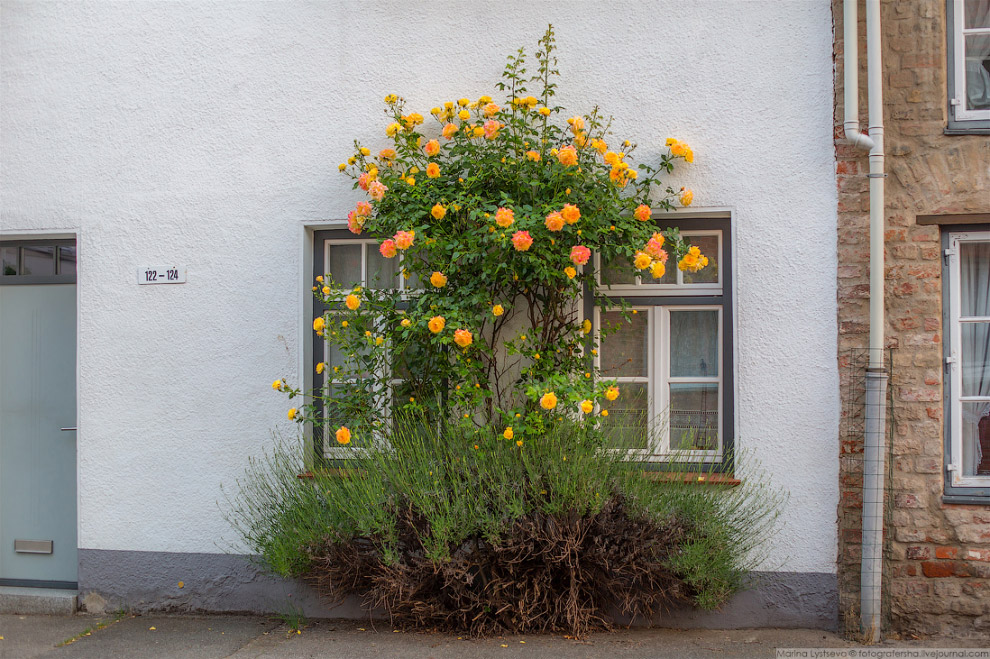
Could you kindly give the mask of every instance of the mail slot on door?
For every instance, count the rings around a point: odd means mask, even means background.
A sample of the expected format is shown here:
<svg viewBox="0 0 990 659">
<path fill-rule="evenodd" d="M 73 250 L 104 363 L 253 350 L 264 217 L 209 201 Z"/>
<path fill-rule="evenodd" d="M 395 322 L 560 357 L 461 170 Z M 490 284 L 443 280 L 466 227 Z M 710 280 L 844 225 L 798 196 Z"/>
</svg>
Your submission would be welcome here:
<svg viewBox="0 0 990 659">
<path fill-rule="evenodd" d="M 15 553 L 42 554 L 53 554 L 53 541 L 49 540 L 39 541 L 41 540 L 14 540 L 14 547 Z"/>
</svg>

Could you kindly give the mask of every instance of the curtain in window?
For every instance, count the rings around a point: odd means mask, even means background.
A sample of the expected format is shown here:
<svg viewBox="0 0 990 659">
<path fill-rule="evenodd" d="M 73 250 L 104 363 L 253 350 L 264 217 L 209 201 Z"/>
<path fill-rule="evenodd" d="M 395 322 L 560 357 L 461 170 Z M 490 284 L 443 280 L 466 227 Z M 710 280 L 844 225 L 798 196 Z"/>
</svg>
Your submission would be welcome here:
<svg viewBox="0 0 990 659">
<path fill-rule="evenodd" d="M 990 242 L 963 242 L 960 251 L 961 317 L 990 317 Z M 966 396 L 990 397 L 990 322 L 962 322 L 961 326 L 962 342 L 961 348 L 963 385 L 961 395 Z M 990 474 L 990 402 L 962 402 L 963 431 L 963 468 L 967 475 Z"/>
</svg>

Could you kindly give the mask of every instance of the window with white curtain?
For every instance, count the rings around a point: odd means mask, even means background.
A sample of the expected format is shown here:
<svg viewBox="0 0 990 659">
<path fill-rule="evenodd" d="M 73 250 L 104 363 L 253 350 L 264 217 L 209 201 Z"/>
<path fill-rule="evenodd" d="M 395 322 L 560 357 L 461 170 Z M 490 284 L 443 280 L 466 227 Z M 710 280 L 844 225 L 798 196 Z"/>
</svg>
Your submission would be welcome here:
<svg viewBox="0 0 990 659">
<path fill-rule="evenodd" d="M 734 439 L 733 406 L 732 278 L 729 219 L 698 217 L 660 224 L 660 228 L 680 226 L 681 234 L 709 258 L 709 266 L 695 274 L 679 271 L 672 258 L 665 275 L 659 280 L 637 275 L 628 264 L 599 263 L 603 293 L 616 304 L 604 304 L 593 310 L 595 328 L 610 330 L 601 338 L 595 360 L 603 378 L 617 381 L 620 398 L 605 404 L 615 440 L 614 447 L 628 452 L 630 458 L 648 462 L 709 463 L 720 465 L 723 471 L 731 471 Z M 620 310 L 622 301 L 629 305 L 625 311 Z"/>
<path fill-rule="evenodd" d="M 946 262 L 945 273 L 946 339 L 945 344 L 947 373 L 946 390 L 947 495 L 979 495 L 990 501 L 990 227 L 988 230 L 948 232 L 944 237 Z"/>
<path fill-rule="evenodd" d="M 947 7 L 948 65 L 948 86 L 950 111 L 949 129 L 990 128 L 990 0 L 948 0 Z"/>
</svg>

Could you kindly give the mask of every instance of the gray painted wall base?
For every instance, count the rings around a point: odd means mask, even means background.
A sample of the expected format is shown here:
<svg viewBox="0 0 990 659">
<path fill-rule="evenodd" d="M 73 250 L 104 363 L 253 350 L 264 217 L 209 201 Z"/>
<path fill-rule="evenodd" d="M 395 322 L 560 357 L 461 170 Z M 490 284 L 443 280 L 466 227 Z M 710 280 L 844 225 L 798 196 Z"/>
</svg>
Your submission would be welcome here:
<svg viewBox="0 0 990 659">
<path fill-rule="evenodd" d="M 266 574 L 246 556 L 219 554 L 150 552 L 80 549 L 78 585 L 82 603 L 96 602 L 110 610 L 123 607 L 133 611 L 218 612 L 246 612 L 262 614 L 299 611 L 312 618 L 368 618 L 370 613 L 362 610 L 355 599 L 331 608 L 320 600 L 313 589 L 301 581 L 283 579 Z M 633 624 L 683 628 L 801 627 L 836 630 L 838 620 L 837 575 L 826 573 L 763 572 L 755 575 L 752 588 L 736 596 L 719 611 L 708 612 L 691 609 L 673 610 L 651 621 L 635 620 Z"/>
</svg>

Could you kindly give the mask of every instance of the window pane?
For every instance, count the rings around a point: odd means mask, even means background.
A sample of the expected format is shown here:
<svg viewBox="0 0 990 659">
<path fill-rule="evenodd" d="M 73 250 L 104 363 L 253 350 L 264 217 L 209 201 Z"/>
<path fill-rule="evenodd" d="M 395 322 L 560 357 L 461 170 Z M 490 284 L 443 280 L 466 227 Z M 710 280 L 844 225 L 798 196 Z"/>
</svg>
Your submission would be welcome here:
<svg viewBox="0 0 990 659">
<path fill-rule="evenodd" d="M 603 427 L 608 435 L 611 446 L 615 448 L 632 449 L 647 449 L 649 444 L 649 414 L 648 385 L 644 383 L 620 383 L 618 387 L 620 392 L 619 398 L 614 401 L 604 401 L 602 407 L 610 412 L 603 422 Z"/>
<path fill-rule="evenodd" d="M 961 323 L 962 381 L 962 396 L 990 396 L 990 323 Z"/>
<path fill-rule="evenodd" d="M 644 311 L 630 316 L 628 322 L 618 310 L 601 313 L 602 327 L 605 331 L 618 325 L 617 330 L 605 337 L 600 347 L 600 358 L 601 370 L 604 377 L 648 377 L 648 336 L 649 314 Z"/>
<path fill-rule="evenodd" d="M 990 108 L 990 35 L 977 35 L 965 35 L 965 65 L 966 87 L 966 103 L 967 109 L 983 109 Z"/>
<path fill-rule="evenodd" d="M 31 246 L 21 248 L 21 275 L 55 275 L 54 262 L 54 246 Z"/>
<path fill-rule="evenodd" d="M 701 310 L 697 311 L 670 311 L 670 377 L 717 377 L 719 373 L 718 351 L 718 322 L 719 312 L 715 310 Z"/>
<path fill-rule="evenodd" d="M 361 265 L 362 244 L 353 244 L 349 245 L 329 245 L 327 259 L 327 274 L 331 276 L 334 283 L 343 288 L 349 288 L 363 283 Z"/>
<path fill-rule="evenodd" d="M 964 26 L 966 29 L 977 28 L 990 28 L 990 1 L 986 0 L 965 0 L 964 19 Z"/>
<path fill-rule="evenodd" d="M 984 316 L 990 316 L 990 242 L 961 242 L 960 247 L 961 313 L 963 317 Z"/>
<path fill-rule="evenodd" d="M 366 245 L 368 259 L 367 264 L 368 271 L 367 286 L 373 289 L 393 289 L 397 287 L 398 257 L 388 259 L 382 256 L 374 244 Z"/>
<path fill-rule="evenodd" d="M 600 278 L 603 285 L 634 284 L 636 276 L 631 264 L 627 258 L 620 257 L 603 265 Z"/>
<path fill-rule="evenodd" d="M 327 429 L 324 445 L 327 449 L 343 446 L 336 441 L 336 430 L 342 426 L 346 426 L 351 431 L 351 442 L 345 446 L 349 448 L 362 447 L 366 448 L 372 445 L 373 433 L 369 423 L 361 411 L 369 409 L 373 400 L 361 382 L 334 384 L 330 386 L 331 397 L 327 402 L 325 410 L 325 417 L 327 421 Z"/>
<path fill-rule="evenodd" d="M 671 450 L 716 450 L 718 446 L 718 400 L 719 388 L 717 384 L 678 384 L 670 384 L 670 407 L 669 411 L 670 443 Z"/>
<path fill-rule="evenodd" d="M 704 235 L 702 236 L 685 236 L 692 245 L 698 247 L 702 254 L 708 258 L 708 265 L 697 273 L 683 272 L 683 283 L 688 284 L 718 283 L 719 254 L 718 245 L 718 236 L 712 235 Z M 671 270 L 676 269 L 676 263 L 668 262 Z"/>
<path fill-rule="evenodd" d="M 60 246 L 58 251 L 59 255 L 59 275 L 76 275 L 76 246 Z"/>
<path fill-rule="evenodd" d="M 419 275 L 404 269 L 402 273 L 404 281 L 404 290 L 420 290 L 424 288 L 422 281 Z"/>
<path fill-rule="evenodd" d="M 990 475 L 990 402 L 979 402 L 977 403 L 962 403 L 962 418 L 963 474 L 967 476 L 979 475 L 983 476 Z"/>
<path fill-rule="evenodd" d="M 3 275 L 17 275 L 17 268 L 18 248 L 14 247 L 0 247 L 0 263 L 2 263 L 2 271 Z"/>
</svg>

